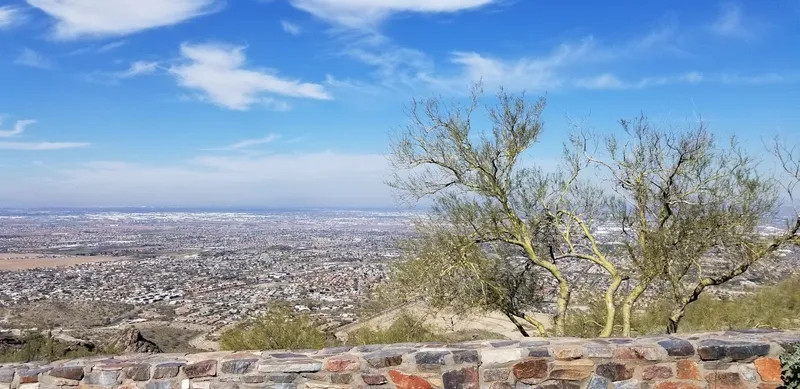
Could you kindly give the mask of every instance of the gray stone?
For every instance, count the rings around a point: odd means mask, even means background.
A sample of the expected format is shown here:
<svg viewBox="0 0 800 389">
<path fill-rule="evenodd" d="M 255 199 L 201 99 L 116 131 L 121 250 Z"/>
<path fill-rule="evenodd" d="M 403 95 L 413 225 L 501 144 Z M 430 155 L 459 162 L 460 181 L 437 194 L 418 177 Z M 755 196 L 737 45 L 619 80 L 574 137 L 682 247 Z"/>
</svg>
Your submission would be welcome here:
<svg viewBox="0 0 800 389">
<path fill-rule="evenodd" d="M 684 357 L 693 356 L 695 353 L 695 349 L 693 345 L 689 342 L 685 340 L 674 338 L 668 338 L 670 339 L 665 339 L 658 342 L 659 345 L 666 350 L 667 354 L 672 357 Z"/>
<path fill-rule="evenodd" d="M 112 386 L 118 385 L 120 382 L 120 371 L 92 371 L 84 376 L 83 383 L 87 385 Z"/>
<path fill-rule="evenodd" d="M 364 355 L 363 357 L 366 361 L 368 365 L 374 368 L 382 368 L 401 365 L 402 363 L 402 359 L 406 352 L 402 350 L 386 350 Z"/>
<path fill-rule="evenodd" d="M 166 363 L 162 363 L 155 366 L 152 377 L 154 379 L 160 379 L 171 378 L 176 377 L 179 373 L 181 367 L 186 364 L 179 362 L 168 362 Z"/>
<path fill-rule="evenodd" d="M 145 384 L 145 389 L 177 389 L 181 388 L 180 381 L 164 380 L 153 380 L 155 381 L 150 381 Z"/>
<path fill-rule="evenodd" d="M 241 377 L 241 382 L 248 384 L 263 383 L 266 379 L 267 378 L 263 375 L 248 375 Z"/>
<path fill-rule="evenodd" d="M 376 385 L 383 385 L 388 382 L 387 378 L 381 374 L 362 374 L 361 377 L 364 383 L 371 386 Z"/>
<path fill-rule="evenodd" d="M 292 353 L 272 353 L 274 354 L 270 354 L 266 355 L 277 359 L 303 359 L 308 358 L 308 356 L 304 354 Z"/>
<path fill-rule="evenodd" d="M 269 363 L 262 363 L 258 368 L 259 372 L 274 373 L 293 373 L 316 372 L 320 371 L 322 368 L 322 363 L 314 360 L 299 360 L 297 361 L 292 361 Z"/>
<path fill-rule="evenodd" d="M 594 374 L 590 379 L 588 384 L 587 389 L 609 389 L 609 385 L 612 384 L 610 380 L 602 376 Z"/>
<path fill-rule="evenodd" d="M 126 378 L 136 381 L 148 381 L 150 378 L 150 365 L 146 364 L 135 364 L 137 365 L 130 366 L 123 369 Z"/>
<path fill-rule="evenodd" d="M 245 374 L 253 371 L 258 360 L 256 359 L 239 359 L 235 360 L 231 360 L 223 361 L 221 365 L 221 372 L 225 374 Z"/>
<path fill-rule="evenodd" d="M 528 349 L 515 348 L 513 349 L 488 349 L 480 351 L 481 359 L 482 363 L 487 365 L 496 364 L 503 364 L 524 359 L 522 358 L 528 354 Z"/>
<path fill-rule="evenodd" d="M 268 379 L 270 382 L 281 383 L 290 383 L 294 382 L 297 378 L 298 374 L 285 373 L 281 373 L 283 374 L 273 374 L 269 375 Z"/>
<path fill-rule="evenodd" d="M 386 345 L 382 345 L 378 344 L 380 345 L 365 345 L 359 346 L 355 348 L 355 351 L 363 353 L 370 353 L 378 351 L 383 349 L 387 346 Z"/>
<path fill-rule="evenodd" d="M 701 360 L 708 361 L 716 360 L 725 361 L 750 361 L 760 356 L 765 356 L 769 354 L 770 346 L 768 343 L 747 342 L 735 342 L 712 339 L 700 341 L 697 351 Z"/>
<path fill-rule="evenodd" d="M 330 355 L 341 354 L 349 352 L 353 348 L 349 346 L 342 346 L 340 347 L 336 347 L 326 348 L 320 351 L 319 354 L 324 355 Z"/>
<path fill-rule="evenodd" d="M 239 389 L 239 385 L 237 383 L 233 382 L 211 382 L 210 389 Z"/>
<path fill-rule="evenodd" d="M 610 346 L 598 345 L 590 345 L 585 347 L 585 351 L 584 353 L 585 357 L 592 358 L 612 358 L 614 353 L 614 349 Z"/>
<path fill-rule="evenodd" d="M 417 365 L 445 365 L 445 357 L 450 354 L 450 352 L 438 351 L 422 351 L 424 352 L 419 352 L 414 355 L 415 361 Z"/>
<path fill-rule="evenodd" d="M 528 351 L 528 356 L 530 357 L 543 358 L 547 358 L 551 357 L 551 354 L 549 349 L 540 347 L 538 348 L 529 348 Z"/>
<path fill-rule="evenodd" d="M 549 345 L 551 343 L 548 341 L 541 341 L 525 340 L 521 340 L 519 344 L 520 347 L 541 347 Z"/>
<path fill-rule="evenodd" d="M 490 342 L 490 345 L 495 348 L 503 348 L 508 347 L 515 346 L 519 345 L 520 341 L 512 340 L 508 340 L 506 341 L 502 341 Z"/>
<path fill-rule="evenodd" d="M 15 370 L 12 368 L 0 368 L 0 383 L 11 383 L 13 380 L 15 374 Z"/>
<path fill-rule="evenodd" d="M 476 364 L 480 362 L 480 360 L 478 352 L 474 350 L 456 350 L 452 352 L 454 361 L 457 364 L 469 363 L 470 364 Z"/>
<path fill-rule="evenodd" d="M 507 368 L 489 368 L 482 370 L 481 375 L 484 381 L 488 382 L 499 381 L 507 381 L 510 375 L 510 370 Z"/>
<path fill-rule="evenodd" d="M 627 380 L 613 383 L 614 387 L 614 389 L 643 389 L 647 386 L 641 382 L 641 381 L 633 379 L 629 380 Z"/>
</svg>

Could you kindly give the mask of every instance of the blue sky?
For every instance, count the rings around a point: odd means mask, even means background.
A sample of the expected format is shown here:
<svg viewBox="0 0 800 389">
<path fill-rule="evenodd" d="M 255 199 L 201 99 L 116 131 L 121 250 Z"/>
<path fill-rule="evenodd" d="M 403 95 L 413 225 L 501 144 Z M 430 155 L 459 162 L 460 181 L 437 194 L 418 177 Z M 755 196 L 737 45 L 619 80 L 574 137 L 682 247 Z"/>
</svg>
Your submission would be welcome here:
<svg viewBox="0 0 800 389">
<path fill-rule="evenodd" d="M 440 95 L 448 99 L 462 100 L 471 83 L 481 78 L 489 92 L 498 86 L 548 97 L 545 134 L 528 161 L 548 164 L 556 159 L 567 134 L 567 117 L 582 119 L 601 132 L 618 130 L 615 121 L 643 112 L 665 125 L 689 123 L 700 113 L 716 134 L 738 136 L 756 152 L 762 152 L 762 139 L 778 135 L 800 143 L 800 0 L 723 2 L 687 1 L 373 0 L 0 0 L 0 206 L 122 206 L 155 205 L 210 206 L 378 206 L 395 204 L 385 184 L 388 133 L 405 122 L 404 108 L 412 97 Z"/>
</svg>

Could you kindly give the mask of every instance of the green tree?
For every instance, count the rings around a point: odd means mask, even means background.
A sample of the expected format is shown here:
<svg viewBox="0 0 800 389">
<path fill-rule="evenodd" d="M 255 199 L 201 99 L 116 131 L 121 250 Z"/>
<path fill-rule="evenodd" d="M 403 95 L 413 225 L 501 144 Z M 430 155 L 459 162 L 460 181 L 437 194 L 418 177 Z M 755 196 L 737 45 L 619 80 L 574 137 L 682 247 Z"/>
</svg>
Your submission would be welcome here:
<svg viewBox="0 0 800 389">
<path fill-rule="evenodd" d="M 577 154 L 566 152 L 563 166 L 557 172 L 547 173 L 538 167 L 523 166 L 521 158 L 537 143 L 543 128 L 541 116 L 545 106 L 544 98 L 529 102 L 524 95 L 515 95 L 502 91 L 497 96 L 497 105 L 486 108 L 491 129 L 484 131 L 473 131 L 472 116 L 478 107 L 482 89 L 476 85 L 468 105 L 446 105 L 436 98 L 413 102 L 410 111 L 410 123 L 392 142 L 391 160 L 394 174 L 389 183 L 405 199 L 413 202 L 430 198 L 433 203 L 432 217 L 435 222 L 449 226 L 451 233 L 445 237 L 453 240 L 447 245 L 457 252 L 489 243 L 518 250 L 528 262 L 550 276 L 557 286 L 554 334 L 563 336 L 572 287 L 564 271 L 563 262 L 570 260 L 587 261 L 602 268 L 612 279 L 605 292 L 607 319 L 601 336 L 610 336 L 613 329 L 615 311 L 614 296 L 622 281 L 622 276 L 600 248 L 592 228 L 595 217 L 605 199 L 599 189 L 578 178 L 588 162 Z"/>
<path fill-rule="evenodd" d="M 733 138 L 728 143 L 717 141 L 703 122 L 685 129 L 664 129 L 653 125 L 643 116 L 635 120 L 620 122 L 626 136 L 622 139 L 612 136 L 603 137 L 604 150 L 598 153 L 586 136 L 573 137 L 574 149 L 581 150 L 590 164 L 600 169 L 600 174 L 609 181 L 616 196 L 610 207 L 610 220 L 622 230 L 620 240 L 624 249 L 618 261 L 625 264 L 625 271 L 632 284 L 631 290 L 623 299 L 622 308 L 623 334 L 629 336 L 631 332 L 631 312 L 642 294 L 654 285 L 667 289 L 674 302 L 666 327 L 668 333 L 676 332 L 688 306 L 694 302 L 710 287 L 719 286 L 748 271 L 753 264 L 771 257 L 779 247 L 796 240 L 800 219 L 783 233 L 776 236 L 765 236 L 758 230 L 766 217 L 771 218 L 777 210 L 779 197 L 775 179 L 759 170 L 759 160 L 743 150 Z"/>
</svg>

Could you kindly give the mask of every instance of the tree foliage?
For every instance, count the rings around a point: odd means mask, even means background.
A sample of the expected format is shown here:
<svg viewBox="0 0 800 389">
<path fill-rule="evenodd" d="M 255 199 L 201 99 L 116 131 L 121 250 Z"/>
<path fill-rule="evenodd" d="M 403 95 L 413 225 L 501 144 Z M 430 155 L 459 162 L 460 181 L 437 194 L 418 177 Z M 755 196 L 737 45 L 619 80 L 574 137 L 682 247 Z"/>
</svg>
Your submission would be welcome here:
<svg viewBox="0 0 800 389">
<path fill-rule="evenodd" d="M 220 349 L 237 351 L 248 350 L 270 350 L 315 349 L 323 348 L 326 343 L 326 335 L 309 316 L 294 312 L 289 306 L 276 305 L 269 308 L 268 312 L 264 315 L 246 320 L 229 329 L 222 334 L 220 341 Z"/>
<path fill-rule="evenodd" d="M 769 236 L 760 232 L 759 225 L 776 212 L 779 196 L 776 180 L 759 169 L 760 160 L 744 151 L 734 139 L 724 143 L 716 139 L 702 122 L 682 128 L 664 128 L 652 125 L 645 117 L 620 121 L 624 136 L 598 136 L 577 126 L 564 150 L 562 163 L 553 171 L 525 163 L 526 156 L 532 155 L 543 130 L 544 99 L 529 101 L 525 96 L 500 91 L 495 105 L 486 108 L 489 129 L 472 128 L 483 90 L 477 85 L 468 105 L 446 104 L 437 98 L 412 102 L 409 125 L 393 139 L 391 158 L 394 174 L 389 184 L 405 199 L 413 202 L 428 198 L 433 204 L 429 219 L 417 225 L 418 242 L 407 246 L 408 261 L 396 267 L 394 277 L 414 286 L 411 298 L 425 298 L 435 305 L 501 311 L 513 321 L 530 318 L 528 312 L 541 302 L 541 290 L 529 286 L 555 285 L 554 335 L 563 335 L 574 288 L 587 288 L 586 281 L 569 276 L 569 270 L 584 266 L 605 275 L 604 280 L 587 286 L 602 289 L 603 317 L 599 336 L 610 336 L 621 319 L 623 335 L 631 334 L 631 313 L 643 295 L 655 288 L 669 295 L 673 302 L 666 329 L 675 332 L 687 308 L 710 287 L 719 286 L 748 271 L 757 262 L 772 257 L 781 246 L 798 243 L 799 218 L 785 232 Z M 793 150 L 775 148 L 788 172 L 792 173 Z M 613 237 L 614 244 L 603 243 L 601 224 L 620 232 Z"/>
</svg>

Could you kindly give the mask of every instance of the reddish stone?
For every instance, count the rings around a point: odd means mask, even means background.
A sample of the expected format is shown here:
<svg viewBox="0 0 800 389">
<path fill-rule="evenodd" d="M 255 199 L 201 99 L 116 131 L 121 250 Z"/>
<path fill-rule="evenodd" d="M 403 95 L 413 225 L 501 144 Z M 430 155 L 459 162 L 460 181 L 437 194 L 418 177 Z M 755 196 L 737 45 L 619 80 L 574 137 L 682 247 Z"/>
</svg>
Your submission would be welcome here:
<svg viewBox="0 0 800 389">
<path fill-rule="evenodd" d="M 740 374 L 735 372 L 715 372 L 707 375 L 706 380 L 711 388 L 718 389 L 747 389 L 747 384 Z"/>
<path fill-rule="evenodd" d="M 781 378 L 781 374 L 782 370 L 781 363 L 779 359 L 771 358 L 758 358 L 754 363 L 757 370 L 762 380 L 766 382 L 782 382 Z"/>
<path fill-rule="evenodd" d="M 668 382 L 663 382 L 656 385 L 654 389 L 704 389 L 700 386 L 695 384 L 682 382 L 674 382 L 666 381 Z"/>
<path fill-rule="evenodd" d="M 546 378 L 548 371 L 548 365 L 546 360 L 542 359 L 535 359 L 516 363 L 518 364 L 513 365 L 512 370 L 514 375 L 517 379 Z"/>
<path fill-rule="evenodd" d="M 386 377 L 380 374 L 362 374 L 362 379 L 366 385 L 382 385 L 387 383 L 388 382 L 386 378 Z"/>
<path fill-rule="evenodd" d="M 667 366 L 649 366 L 643 369 L 642 378 L 644 380 L 668 379 L 672 377 L 673 373 L 671 368 Z"/>
<path fill-rule="evenodd" d="M 678 360 L 676 366 L 677 364 L 677 375 L 679 379 L 694 380 L 700 380 L 701 378 L 698 367 L 696 363 L 690 360 Z"/>
<path fill-rule="evenodd" d="M 762 383 L 758 385 L 758 389 L 778 389 L 782 387 L 782 384 L 776 383 Z"/>
<path fill-rule="evenodd" d="M 392 381 L 398 389 L 433 389 L 433 386 L 428 382 L 422 378 L 417 376 L 411 375 L 407 375 L 403 373 L 396 370 L 390 370 L 389 373 Z"/>
<path fill-rule="evenodd" d="M 360 362 L 356 357 L 352 356 L 344 356 L 330 359 L 325 362 L 325 370 L 331 372 L 336 372 L 355 371 L 359 370 L 360 366 Z"/>
</svg>

